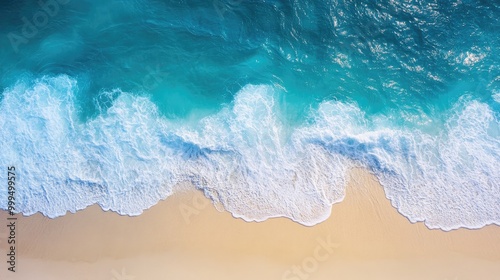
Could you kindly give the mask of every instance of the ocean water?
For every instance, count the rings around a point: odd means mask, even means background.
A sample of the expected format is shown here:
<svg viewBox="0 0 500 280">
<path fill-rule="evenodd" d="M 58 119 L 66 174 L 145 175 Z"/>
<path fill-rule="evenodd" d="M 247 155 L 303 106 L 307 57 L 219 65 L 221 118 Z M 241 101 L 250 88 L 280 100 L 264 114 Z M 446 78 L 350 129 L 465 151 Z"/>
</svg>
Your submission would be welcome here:
<svg viewBox="0 0 500 280">
<path fill-rule="evenodd" d="M 423 221 L 428 227 L 448 230 L 462 227 L 475 228 L 500 223 L 500 3 L 496 1 L 464 0 L 459 1 L 319 0 L 266 0 L 152 1 L 41 0 L 4 2 L 0 11 L 0 161 L 2 168 L 13 165 L 18 171 L 16 210 L 26 215 L 40 212 L 52 218 L 96 204 L 124 215 L 136 215 L 172 194 L 175 183 L 189 180 L 218 206 L 247 221 L 261 221 L 271 217 L 287 217 L 308 226 L 318 223 L 329 217 L 332 204 L 343 200 L 349 168 L 364 167 L 377 176 L 393 206 L 412 222 Z M 7 209 L 7 192 L 0 190 L 0 209 Z M 0 172 L 0 181 L 7 182 L 6 172 Z"/>
</svg>

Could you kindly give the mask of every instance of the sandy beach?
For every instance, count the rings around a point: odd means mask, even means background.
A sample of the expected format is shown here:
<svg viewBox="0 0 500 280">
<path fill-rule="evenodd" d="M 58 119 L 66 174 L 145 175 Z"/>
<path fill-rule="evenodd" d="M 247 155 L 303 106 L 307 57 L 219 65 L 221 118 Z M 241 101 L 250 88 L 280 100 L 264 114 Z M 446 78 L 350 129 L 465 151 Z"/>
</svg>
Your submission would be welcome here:
<svg viewBox="0 0 500 280">
<path fill-rule="evenodd" d="M 79 212 L 51 220 L 39 214 L 28 217 L 18 217 L 16 230 L 17 258 L 15 274 L 7 270 L 7 231 L 4 225 L 0 231 L 1 256 L 0 279 L 60 279 L 91 280 L 220 279 L 422 279 L 458 280 L 473 279 L 500 279 L 500 226 L 487 226 L 478 230 L 461 229 L 448 232 L 427 229 L 422 223 L 412 224 L 393 207 L 385 196 L 382 188 L 373 176 L 364 170 L 356 169 L 351 172 L 351 178 L 344 201 L 334 205 L 329 219 L 313 227 L 306 227 L 284 218 L 277 218 L 258 223 L 233 218 L 229 212 L 220 212 L 199 192 L 186 186 L 180 191 L 136 217 L 121 216 L 112 212 L 105 212 L 95 205 Z M 2 211 L 0 217 L 3 222 L 7 223 L 7 213 Z"/>
</svg>

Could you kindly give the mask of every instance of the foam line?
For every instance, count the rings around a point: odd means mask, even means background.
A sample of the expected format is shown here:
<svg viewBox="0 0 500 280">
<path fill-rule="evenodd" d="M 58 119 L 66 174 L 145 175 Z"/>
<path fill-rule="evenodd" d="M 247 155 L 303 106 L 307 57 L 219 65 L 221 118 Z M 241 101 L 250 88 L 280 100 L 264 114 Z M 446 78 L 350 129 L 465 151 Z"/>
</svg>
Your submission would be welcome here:
<svg viewBox="0 0 500 280">
<path fill-rule="evenodd" d="M 378 177 L 393 205 L 413 222 L 424 221 L 428 227 L 448 230 L 460 227 L 477 228 L 493 223 L 500 224 L 500 152 L 499 121 L 489 105 L 466 97 L 459 100 L 440 131 L 432 134 L 418 129 L 398 127 L 382 116 L 370 119 L 354 104 L 326 101 L 310 113 L 310 124 L 289 129 L 280 118 L 283 114 L 276 103 L 277 88 L 264 85 L 247 85 L 236 94 L 234 101 L 219 112 L 201 120 L 196 127 L 181 125 L 160 115 L 155 105 L 146 97 L 120 92 L 110 108 L 95 118 L 83 123 L 79 118 L 75 103 L 76 81 L 67 76 L 41 78 L 32 83 L 21 82 L 5 91 L 0 107 L 0 144 L 3 150 L 0 159 L 3 166 L 14 165 L 19 169 L 18 196 L 18 210 L 27 216 L 39 211 L 50 218 L 79 210 L 96 203 L 104 209 L 127 215 L 136 215 L 172 194 L 174 184 L 183 181 L 191 181 L 209 197 L 237 217 L 250 221 L 261 221 L 271 217 L 287 217 L 305 225 L 313 225 L 327 219 L 332 205 L 344 198 L 347 171 L 355 165 L 366 167 Z M 0 208 L 6 209 L 7 193 L 0 191 Z M 1 172 L 0 181 L 6 182 L 6 173 Z"/>
</svg>

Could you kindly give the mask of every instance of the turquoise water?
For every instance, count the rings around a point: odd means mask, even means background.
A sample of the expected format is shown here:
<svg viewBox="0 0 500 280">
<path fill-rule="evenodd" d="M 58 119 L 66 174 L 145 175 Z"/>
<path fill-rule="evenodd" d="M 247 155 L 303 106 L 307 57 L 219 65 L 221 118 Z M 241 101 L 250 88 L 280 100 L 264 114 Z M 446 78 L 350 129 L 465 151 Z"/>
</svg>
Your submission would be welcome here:
<svg viewBox="0 0 500 280">
<path fill-rule="evenodd" d="M 493 1 L 325 1 L 253 1 L 231 0 L 197 1 L 47 1 L 41 6 L 26 0 L 5 4 L 0 12 L 0 83 L 1 93 L 2 165 L 17 165 L 23 182 L 18 187 L 19 211 L 29 215 L 38 211 L 53 218 L 95 203 L 123 214 L 136 215 L 171 194 L 174 183 L 190 180 L 218 205 L 249 221 L 284 215 L 309 226 L 327 218 L 331 205 L 343 199 L 347 171 L 354 166 L 365 166 L 378 177 L 394 206 L 412 221 L 424 221 L 431 228 L 479 227 L 500 221 L 500 35 L 500 5 Z M 0 193 L 0 207 L 6 208 L 6 194 Z"/>
</svg>

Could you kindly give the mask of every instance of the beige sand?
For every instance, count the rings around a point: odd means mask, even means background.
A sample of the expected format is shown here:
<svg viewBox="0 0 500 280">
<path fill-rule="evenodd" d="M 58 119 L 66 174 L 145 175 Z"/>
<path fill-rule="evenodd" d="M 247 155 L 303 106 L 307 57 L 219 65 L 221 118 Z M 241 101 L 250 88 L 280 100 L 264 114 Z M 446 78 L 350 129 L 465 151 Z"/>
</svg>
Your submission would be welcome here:
<svg viewBox="0 0 500 280">
<path fill-rule="evenodd" d="M 0 231 L 1 252 L 0 279 L 90 279 L 94 280 L 213 279 L 437 279 L 445 280 L 482 279 L 500 279 L 500 226 L 488 226 L 479 230 L 462 229 L 449 232 L 427 229 L 422 223 L 412 224 L 394 208 L 385 197 L 381 186 L 364 170 L 353 170 L 353 180 L 348 186 L 345 201 L 333 206 L 332 215 L 327 221 L 313 227 L 306 227 L 283 218 L 272 219 L 261 223 L 250 223 L 234 218 L 227 212 L 218 212 L 198 191 L 189 191 L 174 195 L 136 217 L 124 217 L 111 212 L 104 212 L 96 206 L 52 220 L 39 215 L 19 218 L 17 231 L 18 253 L 17 273 L 6 271 L 5 240 L 7 234 L 3 227 Z M 6 213 L 1 211 L 0 220 L 6 221 Z"/>
</svg>

